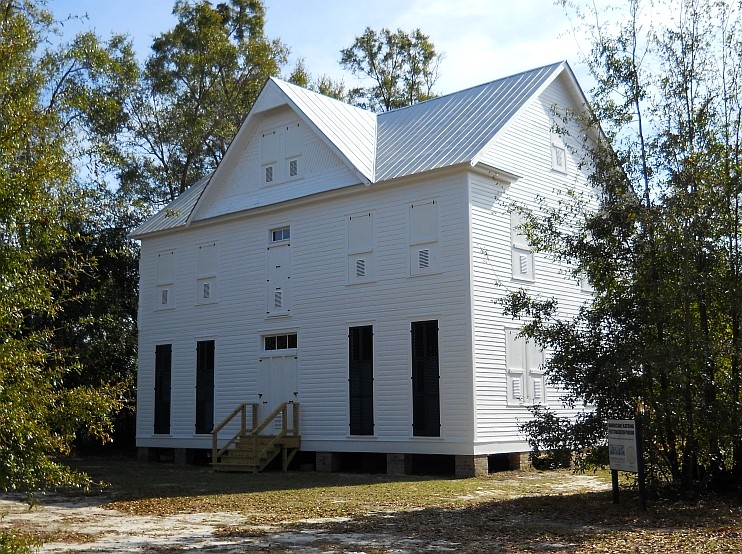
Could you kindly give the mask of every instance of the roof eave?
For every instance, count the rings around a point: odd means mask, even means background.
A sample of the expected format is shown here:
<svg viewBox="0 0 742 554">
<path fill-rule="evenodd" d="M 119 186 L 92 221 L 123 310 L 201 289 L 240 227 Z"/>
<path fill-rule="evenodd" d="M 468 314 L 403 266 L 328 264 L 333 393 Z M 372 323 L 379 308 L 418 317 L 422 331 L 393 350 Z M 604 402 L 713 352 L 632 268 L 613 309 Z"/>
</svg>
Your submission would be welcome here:
<svg viewBox="0 0 742 554">
<path fill-rule="evenodd" d="M 472 162 L 471 165 L 473 170 L 478 173 L 485 175 L 502 184 L 508 186 L 521 179 L 521 176 L 515 174 L 482 162 Z"/>
</svg>

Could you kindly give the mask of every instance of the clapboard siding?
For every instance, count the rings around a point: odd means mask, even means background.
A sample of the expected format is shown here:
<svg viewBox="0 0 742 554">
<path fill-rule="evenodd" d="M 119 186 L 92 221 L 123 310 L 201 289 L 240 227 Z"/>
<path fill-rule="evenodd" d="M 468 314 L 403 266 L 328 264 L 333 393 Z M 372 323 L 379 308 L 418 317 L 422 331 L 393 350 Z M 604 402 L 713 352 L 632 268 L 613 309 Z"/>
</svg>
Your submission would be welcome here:
<svg viewBox="0 0 742 554">
<path fill-rule="evenodd" d="M 215 421 L 219 421 L 239 403 L 256 401 L 256 377 L 262 334 L 273 331 L 298 332 L 299 400 L 302 405 L 302 435 L 307 441 L 339 440 L 348 438 L 347 328 L 359 320 L 373 322 L 375 335 L 375 437 L 366 443 L 355 437 L 352 448 L 372 449 L 374 439 L 407 440 L 411 437 L 410 322 L 437 318 L 440 330 L 441 435 L 459 440 L 471 437 L 471 362 L 467 312 L 468 290 L 466 236 L 466 182 L 462 174 L 445 176 L 413 179 L 403 185 L 358 188 L 354 194 L 322 201 L 299 202 L 276 213 L 252 215 L 143 240 L 142 303 L 140 315 L 142 340 L 139 442 L 144 445 L 151 434 L 152 408 L 150 385 L 155 346 L 173 336 L 173 387 L 172 436 L 193 435 L 195 396 L 195 342 L 202 335 L 215 339 L 217 352 Z M 266 318 L 265 256 L 269 228 L 290 224 L 293 303 L 291 317 Z M 441 272 L 410 278 L 407 215 L 410 203 L 433 200 L 438 203 L 438 262 Z M 376 281 L 347 285 L 346 223 L 348 215 L 368 211 L 374 214 Z M 175 285 L 176 309 L 155 311 L 153 260 L 158 251 L 176 250 L 177 277 Z M 197 244 L 214 241 L 218 245 L 217 304 L 196 304 Z M 435 444 L 439 439 L 414 439 Z M 196 437 L 193 444 L 205 445 Z"/>
<path fill-rule="evenodd" d="M 307 196 L 357 184 L 358 178 L 330 149 L 313 131 L 306 126 L 290 108 L 284 107 L 269 112 L 261 118 L 242 156 L 238 158 L 231 167 L 225 169 L 225 179 L 219 188 L 219 194 L 215 195 L 209 191 L 204 205 L 199 207 L 199 218 L 206 219 L 226 214 L 274 204 L 299 197 Z M 265 185 L 260 156 L 260 136 L 263 131 L 298 123 L 301 136 L 301 154 L 298 160 L 301 165 L 302 178 Z M 277 163 L 285 163 L 280 158 Z"/>
<path fill-rule="evenodd" d="M 572 106 L 572 101 L 558 79 L 519 115 L 499 137 L 485 157 L 487 163 L 522 176 L 515 184 L 505 187 L 475 175 L 470 181 L 470 203 L 472 227 L 472 293 L 475 354 L 475 379 L 476 433 L 477 441 L 504 445 L 504 451 L 512 449 L 515 442 L 527 447 L 517 427 L 530 417 L 526 407 L 508 406 L 506 393 L 505 328 L 518 328 L 520 323 L 502 315 L 502 306 L 497 303 L 509 292 L 522 287 L 536 295 L 558 297 L 562 315 L 573 314 L 588 297 L 562 267 L 540 253 L 535 255 L 534 281 L 530 283 L 513 280 L 511 269 L 511 244 L 509 207 L 515 202 L 535 208 L 535 198 L 539 196 L 546 199 L 553 207 L 561 194 L 572 188 L 587 190 L 586 175 L 578 166 L 579 160 L 573 156 L 569 158 L 567 175 L 551 169 L 551 130 L 553 122 L 551 111 L 554 106 Z M 559 391 L 547 384 L 546 404 L 565 415 L 574 413 L 562 408 Z"/>
<path fill-rule="evenodd" d="M 258 402 L 264 335 L 296 332 L 297 401 L 301 403 L 302 447 L 310 450 L 460 454 L 484 454 L 527 450 L 517 425 L 530 417 L 526 407 L 507 405 L 505 330 L 520 326 L 503 315 L 499 300 L 522 285 L 535 294 L 558 297 L 563 314 L 573 314 L 589 297 L 567 271 L 536 253 L 532 284 L 512 279 L 509 207 L 514 201 L 534 207 L 537 195 L 553 204 L 569 187 L 586 188 L 585 170 L 578 170 L 579 156 L 568 149 L 567 174 L 551 169 L 552 107 L 576 107 L 571 72 L 565 64 L 556 64 L 491 84 L 499 93 L 532 94 L 484 102 L 474 89 L 383 117 L 398 126 L 378 128 L 387 139 L 444 130 L 447 136 L 435 141 L 405 141 L 404 153 L 373 143 L 376 117 L 283 84 L 269 84 L 191 213 L 178 215 L 169 225 L 165 216 L 142 228 L 141 238 L 137 442 L 139 446 L 209 448 L 210 438 L 194 434 L 196 341 L 215 340 L 215 423 L 241 403 Z M 440 437 L 415 437 L 412 429 L 411 323 L 437 319 L 439 330 Z M 349 436 L 348 328 L 359 325 L 374 326 L 374 435 Z M 263 131 L 300 124 L 301 177 L 281 183 L 265 185 L 260 142 Z M 270 230 L 290 225 L 290 280 L 290 315 L 272 315 L 267 310 L 269 270 Z M 437 216 L 434 267 L 423 275 L 411 276 L 411 230 L 408 223 L 411 203 Z M 172 403 L 170 436 L 153 435 L 155 346 L 172 344 Z M 369 213 L 374 227 L 369 276 L 349 279 L 348 217 Z M 214 244 L 217 252 L 213 300 L 198 300 L 198 245 Z M 171 288 L 172 308 L 158 310 L 157 255 L 172 250 L 176 275 Z M 397 177 L 373 175 L 373 146 L 377 156 L 391 156 L 399 168 L 416 168 L 417 174 Z M 467 157 L 444 169 L 436 157 L 417 158 L 416 148 L 445 157 L 466 142 Z M 329 136 L 345 136 L 357 123 L 362 137 L 358 145 L 336 144 Z M 485 176 L 489 172 L 521 176 L 508 186 Z M 561 411 L 559 391 L 547 387 L 547 405 Z M 439 110 L 443 119 L 426 119 L 432 109 Z M 578 140 L 568 144 L 579 151 Z"/>
</svg>

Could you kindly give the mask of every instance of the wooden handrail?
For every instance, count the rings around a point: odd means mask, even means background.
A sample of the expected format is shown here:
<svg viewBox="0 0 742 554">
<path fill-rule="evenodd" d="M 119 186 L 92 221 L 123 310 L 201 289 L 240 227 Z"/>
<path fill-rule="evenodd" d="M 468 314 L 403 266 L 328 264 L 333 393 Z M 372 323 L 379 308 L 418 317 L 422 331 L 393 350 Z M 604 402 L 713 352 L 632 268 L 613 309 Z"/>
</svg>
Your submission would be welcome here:
<svg viewBox="0 0 742 554">
<path fill-rule="evenodd" d="M 258 403 L 245 403 L 240 405 L 212 430 L 212 464 L 217 463 L 219 457 L 223 455 L 231 445 L 236 444 L 240 438 L 252 437 L 253 451 L 258 454 L 258 458 L 266 453 L 281 439 L 287 436 L 299 436 L 299 403 L 283 403 L 277 407 L 258 424 L 257 415 Z M 282 415 L 281 431 L 258 453 L 258 437 L 275 419 L 279 414 Z M 241 415 L 241 423 L 239 431 L 220 449 L 218 445 L 218 433 L 239 414 Z M 252 427 L 247 428 L 247 406 L 252 406 Z M 292 405 L 292 424 L 290 429 L 288 423 L 288 405 Z"/>
<path fill-rule="evenodd" d="M 257 421 L 257 409 L 258 405 L 255 403 L 243 403 L 238 406 L 218 424 L 212 429 L 212 462 L 215 462 L 232 444 L 236 443 L 238 438 L 248 434 L 247 425 L 247 407 L 252 405 L 252 427 L 253 429 Z M 218 446 L 218 433 L 235 418 L 239 413 L 241 416 L 240 429 L 220 450 Z"/>
</svg>

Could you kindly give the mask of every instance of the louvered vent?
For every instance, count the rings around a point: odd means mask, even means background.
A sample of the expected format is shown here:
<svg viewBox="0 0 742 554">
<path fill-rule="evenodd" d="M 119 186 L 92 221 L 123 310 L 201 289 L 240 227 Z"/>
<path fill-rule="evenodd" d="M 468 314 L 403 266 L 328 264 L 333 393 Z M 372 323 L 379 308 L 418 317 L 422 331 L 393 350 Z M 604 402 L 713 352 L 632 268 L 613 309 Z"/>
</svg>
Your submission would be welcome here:
<svg viewBox="0 0 742 554">
<path fill-rule="evenodd" d="M 266 183 L 274 181 L 273 180 L 273 166 L 269 166 L 265 168 L 265 181 Z"/>
<path fill-rule="evenodd" d="M 163 305 L 167 305 L 168 303 L 168 289 L 162 289 L 161 294 L 161 304 Z"/>
<path fill-rule="evenodd" d="M 289 174 L 292 178 L 293 177 L 298 175 L 298 160 L 291 160 L 289 163 Z"/>
<path fill-rule="evenodd" d="M 203 282 L 202 297 L 204 299 L 209 299 L 210 297 L 210 284 L 209 282 L 205 282 L 204 284 Z"/>
<path fill-rule="evenodd" d="M 418 251 L 418 267 L 421 269 L 428 269 L 430 266 L 430 249 L 422 249 Z"/>
<path fill-rule="evenodd" d="M 514 399 L 520 399 L 522 395 L 521 394 L 521 383 L 520 378 L 516 378 L 511 381 L 512 391 L 512 395 Z"/>
<path fill-rule="evenodd" d="M 523 254 L 519 254 L 519 263 L 520 273 L 523 274 L 527 274 L 528 272 L 528 259 L 527 255 Z"/>
<path fill-rule="evenodd" d="M 277 308 L 282 308 L 283 305 L 282 290 L 283 289 L 277 288 L 274 293 L 274 307 Z"/>
<path fill-rule="evenodd" d="M 542 383 L 540 379 L 537 379 L 533 381 L 534 399 L 534 401 L 542 401 L 543 391 Z"/>
<path fill-rule="evenodd" d="M 366 275 L 366 259 L 364 258 L 360 258 L 356 260 L 356 277 L 365 277 Z"/>
</svg>

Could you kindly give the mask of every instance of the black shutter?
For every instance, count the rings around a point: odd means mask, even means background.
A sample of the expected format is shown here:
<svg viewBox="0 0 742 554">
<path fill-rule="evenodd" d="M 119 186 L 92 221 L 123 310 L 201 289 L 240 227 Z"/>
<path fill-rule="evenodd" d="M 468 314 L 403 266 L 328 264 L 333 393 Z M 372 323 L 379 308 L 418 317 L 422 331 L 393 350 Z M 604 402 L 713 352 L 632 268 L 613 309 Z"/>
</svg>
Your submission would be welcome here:
<svg viewBox="0 0 742 554">
<path fill-rule="evenodd" d="M 169 343 L 163 345 L 156 345 L 155 356 L 155 372 L 154 425 L 154 433 L 159 434 L 170 434 L 171 394 L 171 371 L 172 347 Z"/>
<path fill-rule="evenodd" d="M 411 328 L 412 367 L 413 409 L 413 436 L 440 436 L 440 401 L 439 378 L 438 335 L 438 320 L 413 322 Z"/>
<path fill-rule="evenodd" d="M 351 327 L 349 333 L 349 401 L 350 423 L 350 435 L 373 435 L 373 429 L 373 327 L 369 326 Z"/>
<path fill-rule="evenodd" d="M 211 340 L 197 342 L 196 392 L 196 416 L 195 429 L 196 433 L 211 433 L 213 426 L 214 398 L 214 361 L 215 341 Z"/>
</svg>

